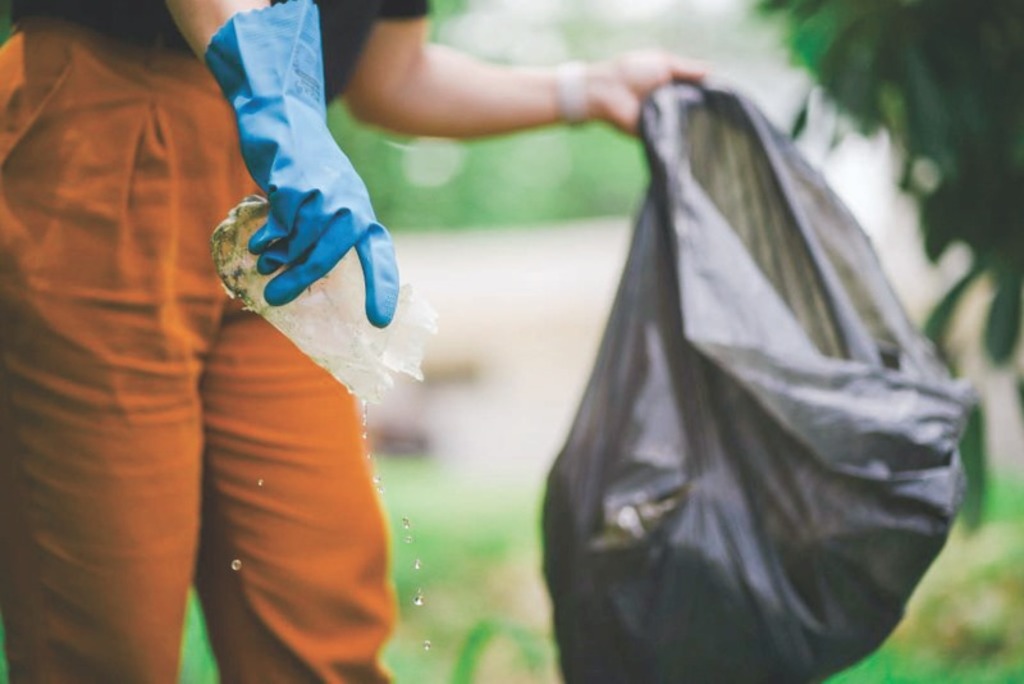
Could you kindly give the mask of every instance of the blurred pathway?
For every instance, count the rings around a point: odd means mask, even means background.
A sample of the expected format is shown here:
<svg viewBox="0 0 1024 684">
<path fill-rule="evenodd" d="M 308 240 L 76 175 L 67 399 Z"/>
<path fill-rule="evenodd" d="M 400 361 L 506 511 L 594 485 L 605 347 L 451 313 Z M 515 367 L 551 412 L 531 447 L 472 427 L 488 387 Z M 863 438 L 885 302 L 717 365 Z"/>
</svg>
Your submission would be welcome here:
<svg viewBox="0 0 1024 684">
<path fill-rule="evenodd" d="M 629 237 L 628 220 L 616 219 L 543 227 L 464 233 L 401 235 L 396 239 L 402 274 L 439 310 L 440 332 L 428 345 L 425 385 L 403 382 L 381 407 L 371 409 L 371 422 L 394 432 L 406 420 L 428 432 L 432 454 L 438 458 L 497 477 L 542 475 L 559 448 L 584 387 L 620 275 Z"/>
</svg>

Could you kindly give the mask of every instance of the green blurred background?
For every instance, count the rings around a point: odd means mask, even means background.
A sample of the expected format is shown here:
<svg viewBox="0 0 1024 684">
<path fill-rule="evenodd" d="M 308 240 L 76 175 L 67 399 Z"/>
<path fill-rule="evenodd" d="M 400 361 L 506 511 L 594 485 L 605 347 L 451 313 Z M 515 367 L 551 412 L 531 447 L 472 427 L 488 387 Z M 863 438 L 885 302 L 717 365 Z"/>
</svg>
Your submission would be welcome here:
<svg viewBox="0 0 1024 684">
<path fill-rule="evenodd" d="M 1020 266 L 1019 168 L 1024 162 L 1024 111 L 1020 104 L 1024 6 L 1005 0 L 930 0 L 433 0 L 434 39 L 497 62 L 552 65 L 569 58 L 602 59 L 624 49 L 658 46 L 709 61 L 717 75 L 752 96 L 778 125 L 800 132 L 805 151 L 826 173 L 881 246 L 901 245 L 905 252 L 889 251 L 882 256 L 908 306 L 958 368 L 981 384 L 994 378 L 1019 388 Z M 387 658 L 400 683 L 480 682 L 492 684 L 558 681 L 540 567 L 538 513 L 542 486 L 537 466 L 516 477 L 493 477 L 444 457 L 378 458 L 394 535 L 394 574 L 403 616 Z M 632 214 L 647 181 L 641 146 L 600 126 L 557 128 L 473 143 L 400 138 L 371 131 L 353 122 L 339 104 L 328 113 L 336 135 L 368 183 L 383 221 L 401 236 L 553 231 L 552 224 Z M 882 649 L 833 682 L 1024 682 L 1024 459 L 1011 438 L 1020 432 L 1016 393 L 1003 394 L 976 414 L 965 453 L 973 477 L 969 515 L 914 597 L 906 620 Z M 217 677 L 194 604 L 184 638 L 183 684 L 207 684 Z M 413 542 L 406 545 L 400 519 L 412 520 Z M 4 30 L 8 0 L 0 0 L 0 35 Z M 411 598 L 422 588 L 424 605 L 415 607 Z"/>
</svg>

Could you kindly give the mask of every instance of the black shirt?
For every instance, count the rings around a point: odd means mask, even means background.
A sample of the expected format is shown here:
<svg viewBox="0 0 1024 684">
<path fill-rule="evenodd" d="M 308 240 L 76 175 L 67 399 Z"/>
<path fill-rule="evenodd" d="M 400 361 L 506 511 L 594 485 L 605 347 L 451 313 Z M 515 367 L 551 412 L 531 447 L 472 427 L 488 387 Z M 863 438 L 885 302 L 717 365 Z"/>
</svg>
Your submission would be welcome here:
<svg viewBox="0 0 1024 684">
<path fill-rule="evenodd" d="M 117 39 L 145 45 L 163 44 L 174 48 L 188 49 L 184 39 L 178 31 L 163 0 L 12 0 L 12 18 L 15 23 L 21 18 L 39 16 L 58 18 L 77 23 Z M 327 93 L 335 95 L 343 91 L 376 18 L 412 18 L 425 16 L 428 9 L 428 0 L 318 0 L 321 10 L 321 22 Z"/>
</svg>

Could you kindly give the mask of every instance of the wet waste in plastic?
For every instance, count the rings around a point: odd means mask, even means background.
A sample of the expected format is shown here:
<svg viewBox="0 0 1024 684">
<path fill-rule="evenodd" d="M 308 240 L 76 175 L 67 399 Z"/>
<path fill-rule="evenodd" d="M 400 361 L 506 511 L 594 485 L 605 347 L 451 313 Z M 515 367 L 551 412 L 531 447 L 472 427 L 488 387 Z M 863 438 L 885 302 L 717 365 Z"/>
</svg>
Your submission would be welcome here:
<svg viewBox="0 0 1024 684">
<path fill-rule="evenodd" d="M 211 239 L 211 248 L 216 269 L 229 295 L 241 299 L 245 308 L 259 314 L 283 333 L 307 355 L 341 382 L 355 395 L 366 402 L 378 403 L 394 383 L 394 375 L 400 373 L 422 380 L 421 365 L 427 338 L 437 331 L 437 315 L 433 308 L 407 284 L 401 287 L 396 314 L 391 324 L 381 330 L 367 322 L 364 306 L 365 290 L 360 262 L 354 250 L 350 251 L 328 275 L 315 283 L 291 303 L 276 307 L 267 305 L 262 292 L 272 276 L 261 276 L 256 269 L 256 257 L 247 248 L 249 237 L 265 223 L 269 205 L 265 198 L 253 195 L 244 199 L 215 230 Z"/>
</svg>

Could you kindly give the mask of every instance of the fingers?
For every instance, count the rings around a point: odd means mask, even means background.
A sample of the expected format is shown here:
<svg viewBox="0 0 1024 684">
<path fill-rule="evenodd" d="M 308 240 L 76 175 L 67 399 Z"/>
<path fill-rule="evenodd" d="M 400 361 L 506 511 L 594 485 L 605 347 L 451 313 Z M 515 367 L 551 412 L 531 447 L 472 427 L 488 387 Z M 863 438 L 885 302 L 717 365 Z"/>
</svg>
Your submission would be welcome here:
<svg viewBox="0 0 1024 684">
<path fill-rule="evenodd" d="M 321 239 L 309 252 L 305 257 L 291 264 L 289 268 L 269 282 L 264 291 L 264 298 L 271 306 L 281 306 L 292 301 L 312 284 L 329 273 L 351 247 L 351 244 L 329 239 Z"/>
<path fill-rule="evenodd" d="M 399 275 L 392 242 L 385 228 L 377 223 L 371 224 L 365 235 L 357 242 L 355 247 L 363 270 L 366 292 L 366 314 L 370 323 L 378 328 L 386 327 L 393 319 L 397 306 L 399 291 Z"/>
<path fill-rule="evenodd" d="M 261 253 L 257 262 L 257 272 L 262 275 L 269 275 L 288 263 L 288 246 L 284 242 L 280 241 L 271 246 Z"/>
<path fill-rule="evenodd" d="M 304 290 L 328 273 L 352 247 L 358 236 L 353 224 L 352 214 L 346 209 L 332 217 L 320 231 L 308 231 L 313 235 L 302 241 L 295 239 L 281 241 L 266 250 L 257 264 L 257 271 L 266 274 L 286 265 L 287 269 L 268 283 L 264 291 L 264 297 L 268 304 L 279 306 L 293 300 Z"/>
<path fill-rule="evenodd" d="M 265 250 L 257 263 L 258 271 L 266 275 L 288 264 L 288 269 L 268 282 L 263 295 L 268 304 L 278 307 L 291 302 L 312 284 L 329 273 L 354 245 L 363 270 L 366 294 L 365 309 L 368 321 L 376 327 L 386 327 L 393 320 L 397 306 L 399 290 L 399 276 L 392 242 L 385 227 L 373 222 L 353 245 L 355 233 L 351 226 L 352 216 L 346 212 L 335 218 L 319 240 L 300 258 L 292 259 L 286 241 L 280 241 Z"/>
<path fill-rule="evenodd" d="M 350 209 L 345 207 L 332 213 L 325 208 L 325 197 L 321 191 L 317 190 L 308 194 L 295 211 L 293 220 L 295 229 L 290 232 L 287 244 L 286 263 L 293 263 L 299 260 L 317 244 L 325 239 L 339 239 L 341 235 L 345 235 L 344 239 L 350 244 L 355 241 L 356 233 Z"/>
<path fill-rule="evenodd" d="M 598 92 L 596 109 L 600 117 L 610 123 L 623 132 L 634 135 L 638 134 L 639 120 L 643 101 L 657 89 L 676 81 L 698 83 L 704 79 L 708 70 L 704 64 L 684 59 L 666 51 L 658 50 L 642 50 L 621 54 L 610 62 L 612 83 L 604 87 Z"/>
<path fill-rule="evenodd" d="M 260 254 L 270 247 L 274 243 L 288 236 L 290 230 L 275 215 L 272 210 L 267 218 L 267 222 L 251 236 L 248 245 L 249 251 L 254 254 Z"/>
<path fill-rule="evenodd" d="M 708 74 L 709 70 L 708 65 L 698 61 L 686 60 L 669 53 L 668 56 L 669 62 L 669 66 L 673 79 L 693 83 L 698 83 L 704 80 Z"/>
</svg>

